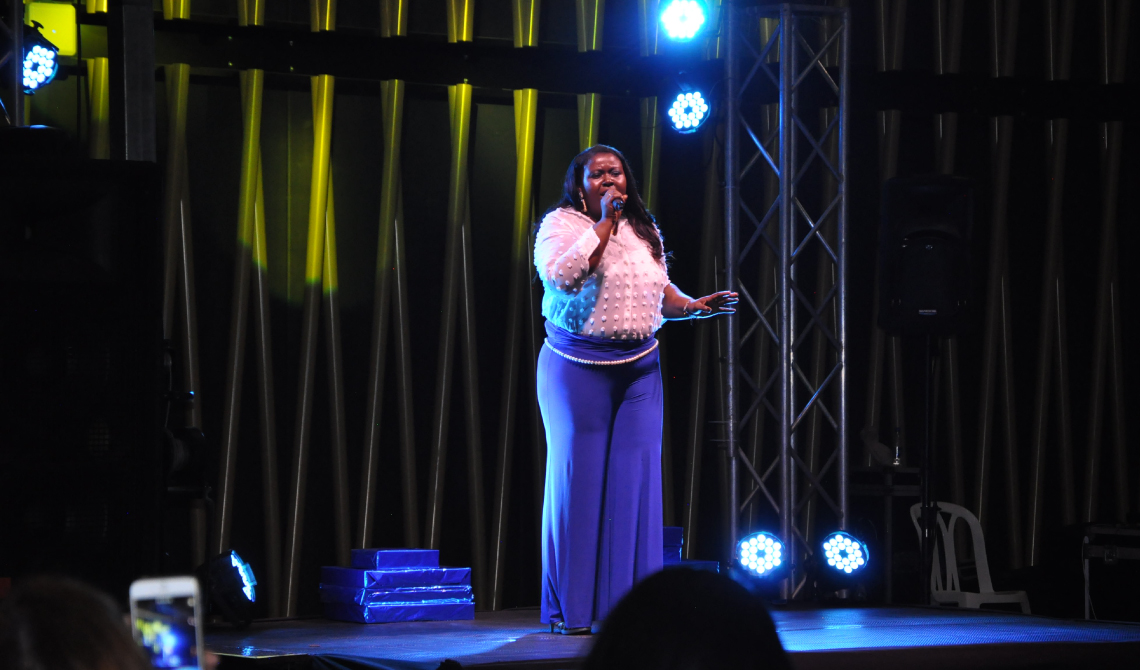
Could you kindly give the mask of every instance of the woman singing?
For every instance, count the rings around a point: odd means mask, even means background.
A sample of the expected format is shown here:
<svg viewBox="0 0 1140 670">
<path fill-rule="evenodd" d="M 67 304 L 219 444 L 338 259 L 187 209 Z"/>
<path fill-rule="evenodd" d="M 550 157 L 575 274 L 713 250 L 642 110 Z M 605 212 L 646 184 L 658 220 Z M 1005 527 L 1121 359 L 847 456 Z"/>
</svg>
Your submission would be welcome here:
<svg viewBox="0 0 1140 670">
<path fill-rule="evenodd" d="M 670 283 L 662 239 L 654 220 L 641 200 L 625 157 L 613 147 L 597 145 L 575 156 L 566 173 L 561 200 L 545 214 L 537 232 L 534 263 L 545 290 L 542 306 L 547 338 L 538 360 L 537 386 L 548 446 L 543 517 L 543 576 L 542 621 L 564 635 L 590 633 L 592 622 L 600 620 L 635 583 L 662 568 L 661 438 L 663 417 L 662 386 L 655 333 L 664 321 L 707 317 L 734 312 L 737 294 L 726 290 L 695 300 Z"/>
</svg>

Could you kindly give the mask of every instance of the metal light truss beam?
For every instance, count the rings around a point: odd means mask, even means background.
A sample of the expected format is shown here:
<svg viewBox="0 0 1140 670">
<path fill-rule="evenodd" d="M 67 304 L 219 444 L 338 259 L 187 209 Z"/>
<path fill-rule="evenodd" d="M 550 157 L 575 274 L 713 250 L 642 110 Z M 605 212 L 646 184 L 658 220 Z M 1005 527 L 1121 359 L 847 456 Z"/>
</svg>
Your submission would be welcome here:
<svg viewBox="0 0 1140 670">
<path fill-rule="evenodd" d="M 791 566 L 782 587 L 785 597 L 796 598 L 804 584 L 803 559 L 811 554 L 816 509 L 832 511 L 834 520 L 820 523 L 825 528 L 846 526 L 847 520 L 846 290 L 847 154 L 849 15 L 847 9 L 786 4 L 749 10 L 726 6 L 725 284 L 742 295 L 737 317 L 727 321 L 726 425 L 729 472 L 730 547 L 735 545 L 741 514 L 757 499 L 766 500 L 780 527 L 775 529 L 787 548 Z M 739 444 L 767 411 L 772 418 L 766 431 L 774 434 L 775 447 L 763 458 L 750 459 Z M 765 134 L 764 107 L 748 94 L 749 88 L 764 85 L 765 80 L 779 90 L 778 122 Z M 775 365 L 766 368 L 752 359 L 764 355 L 753 343 L 763 336 L 771 338 Z M 770 305 L 752 281 L 767 272 L 774 272 L 776 289 Z M 763 175 L 772 172 L 780 185 L 774 198 L 764 198 Z M 762 41 L 761 18 L 779 19 L 777 27 Z M 741 475 L 746 482 L 743 501 L 739 489 Z M 818 96 L 820 86 L 830 90 L 830 96 Z M 760 268 L 766 256 L 774 268 Z M 767 376 L 755 377 L 755 370 L 767 370 Z"/>
</svg>

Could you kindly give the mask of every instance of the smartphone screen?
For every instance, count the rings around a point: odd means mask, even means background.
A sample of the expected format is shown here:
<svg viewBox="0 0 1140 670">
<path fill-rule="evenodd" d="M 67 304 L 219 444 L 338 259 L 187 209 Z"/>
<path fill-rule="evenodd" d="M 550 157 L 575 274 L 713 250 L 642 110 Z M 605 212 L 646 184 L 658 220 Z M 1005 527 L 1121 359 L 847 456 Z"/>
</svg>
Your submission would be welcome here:
<svg viewBox="0 0 1140 670">
<path fill-rule="evenodd" d="M 199 670 L 197 652 L 195 618 L 195 600 L 193 596 L 177 596 L 135 600 L 135 627 L 139 642 L 149 656 L 153 668 Z"/>
</svg>

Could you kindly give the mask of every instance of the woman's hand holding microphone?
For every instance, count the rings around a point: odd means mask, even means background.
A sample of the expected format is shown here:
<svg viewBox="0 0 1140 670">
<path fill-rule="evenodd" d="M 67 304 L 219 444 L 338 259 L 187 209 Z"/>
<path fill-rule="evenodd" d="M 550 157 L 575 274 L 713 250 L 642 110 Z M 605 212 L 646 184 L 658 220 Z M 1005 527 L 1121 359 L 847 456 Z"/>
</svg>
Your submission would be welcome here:
<svg viewBox="0 0 1140 670">
<path fill-rule="evenodd" d="M 613 232 L 617 232 L 617 224 L 622 212 L 627 195 L 618 192 L 616 188 L 611 188 L 603 194 L 601 202 L 601 208 L 603 213 L 603 217 L 602 221 L 610 221 L 613 227 Z"/>
</svg>

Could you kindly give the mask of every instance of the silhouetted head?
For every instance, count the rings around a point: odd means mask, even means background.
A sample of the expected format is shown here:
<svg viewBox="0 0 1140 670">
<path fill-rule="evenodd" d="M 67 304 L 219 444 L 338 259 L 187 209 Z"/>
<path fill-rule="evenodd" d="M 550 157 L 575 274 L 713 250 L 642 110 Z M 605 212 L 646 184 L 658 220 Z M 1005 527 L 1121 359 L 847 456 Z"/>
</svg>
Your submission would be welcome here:
<svg viewBox="0 0 1140 670">
<path fill-rule="evenodd" d="M 121 611 L 108 596 L 78 581 L 57 577 L 35 577 L 18 584 L 0 606 L 0 667 L 9 670 L 151 670 L 149 662 L 133 638 Z"/>
<path fill-rule="evenodd" d="M 657 573 L 638 584 L 609 614 L 582 670 L 611 670 L 636 668 L 650 670 L 787 670 L 791 665 L 776 633 L 773 622 L 761 600 L 728 577 L 707 571 L 678 568 Z"/>
</svg>

